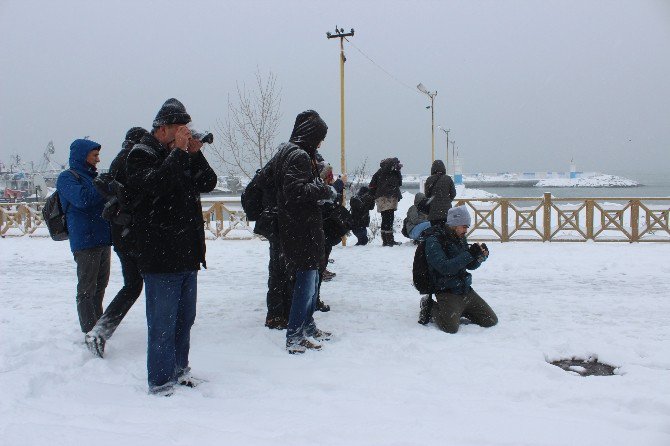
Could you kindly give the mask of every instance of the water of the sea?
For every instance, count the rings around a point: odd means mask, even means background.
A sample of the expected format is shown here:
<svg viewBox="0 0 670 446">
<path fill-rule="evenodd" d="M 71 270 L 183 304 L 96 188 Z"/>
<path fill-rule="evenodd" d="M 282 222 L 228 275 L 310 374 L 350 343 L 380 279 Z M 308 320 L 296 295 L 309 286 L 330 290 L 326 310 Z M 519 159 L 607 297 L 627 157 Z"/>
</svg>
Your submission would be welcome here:
<svg viewBox="0 0 670 446">
<path fill-rule="evenodd" d="M 615 174 L 636 181 L 641 184 L 640 186 L 619 188 L 615 187 L 601 187 L 597 188 L 583 187 L 506 187 L 478 187 L 478 188 L 498 195 L 502 197 L 540 197 L 546 192 L 550 192 L 554 197 L 563 198 L 569 198 L 573 197 L 584 198 L 607 198 L 624 197 L 628 198 L 657 197 L 670 197 L 670 174 L 654 173 L 627 174 L 623 173 Z"/>
</svg>

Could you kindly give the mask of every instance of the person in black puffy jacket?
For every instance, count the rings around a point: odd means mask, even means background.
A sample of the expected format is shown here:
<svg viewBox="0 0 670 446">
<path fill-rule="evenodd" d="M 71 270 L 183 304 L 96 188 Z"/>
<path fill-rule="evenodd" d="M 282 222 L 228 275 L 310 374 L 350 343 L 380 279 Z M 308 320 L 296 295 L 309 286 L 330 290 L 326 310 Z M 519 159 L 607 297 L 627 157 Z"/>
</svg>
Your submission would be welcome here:
<svg viewBox="0 0 670 446">
<path fill-rule="evenodd" d="M 105 343 L 113 334 L 142 291 L 143 281 L 137 262 L 135 247 L 135 235 L 129 228 L 112 222 L 111 227 L 111 232 L 113 247 L 120 261 L 124 284 L 117 294 L 107 307 L 93 328 L 86 334 L 85 341 L 92 353 L 103 358 Z M 132 127 L 127 133 L 122 148 L 110 165 L 109 174 L 114 180 L 123 185 L 127 185 L 126 166 L 127 157 L 132 149 L 148 131 L 140 127 Z"/>
<path fill-rule="evenodd" d="M 316 157 L 317 150 L 327 133 L 327 125 L 315 111 L 309 110 L 300 114 L 296 120 L 299 124 L 295 128 L 289 143 L 278 152 L 273 161 L 273 171 L 276 179 L 279 237 L 288 270 L 294 279 L 292 300 L 287 331 L 286 349 L 290 353 L 303 353 L 308 349 L 318 350 L 322 347 L 319 341 L 329 339 L 331 334 L 317 328 L 313 316 L 316 307 L 319 279 L 319 269 L 324 253 L 324 236 L 322 214 L 320 206 L 324 201 L 334 201 L 337 196 L 336 191 L 321 180 L 318 173 Z"/>
<path fill-rule="evenodd" d="M 382 215 L 381 232 L 383 246 L 391 246 L 400 245 L 401 243 L 395 241 L 393 232 L 394 213 L 397 208 L 398 202 L 403 198 L 400 189 L 402 185 L 402 176 L 401 171 L 402 165 L 397 158 L 388 158 L 380 161 L 380 168 L 373 176 L 369 185 L 370 190 L 374 195 L 376 201 L 377 211 Z"/>
<path fill-rule="evenodd" d="M 363 185 L 356 194 L 350 200 L 350 206 L 353 226 L 352 231 L 357 238 L 357 242 L 356 245 L 366 245 L 368 242 L 367 229 L 370 224 L 370 217 L 369 212 L 374 208 L 375 204 L 373 196 L 369 192 L 369 188 Z"/>
</svg>

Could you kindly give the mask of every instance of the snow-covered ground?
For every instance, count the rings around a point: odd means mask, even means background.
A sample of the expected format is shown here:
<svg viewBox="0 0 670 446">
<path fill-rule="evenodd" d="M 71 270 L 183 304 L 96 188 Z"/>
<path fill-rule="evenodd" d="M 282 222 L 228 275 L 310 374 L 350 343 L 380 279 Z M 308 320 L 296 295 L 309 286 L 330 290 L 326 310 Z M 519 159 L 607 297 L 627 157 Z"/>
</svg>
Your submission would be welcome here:
<svg viewBox="0 0 670 446">
<path fill-rule="evenodd" d="M 284 352 L 284 332 L 264 329 L 267 244 L 261 241 L 208 241 L 208 270 L 200 272 L 198 315 L 192 334 L 191 362 L 195 374 L 209 381 L 195 389 L 181 388 L 169 399 L 146 394 L 144 297 L 140 298 L 108 344 L 105 359 L 95 359 L 84 349 L 75 311 L 75 267 L 67 242 L 22 238 L 0 239 L 0 444 L 7 445 L 419 445 L 670 445 L 670 273 L 668 244 L 514 243 L 491 245 L 491 259 L 474 274 L 474 286 L 499 315 L 500 325 L 487 329 L 467 324 L 454 336 L 417 324 L 418 296 L 411 284 L 412 245 L 384 249 L 378 245 L 334 248 L 336 279 L 324 285 L 323 296 L 333 311 L 316 315 L 318 324 L 336 335 L 322 350 L 295 357 Z M 584 378 L 546 363 L 550 359 L 593 356 L 618 367 L 616 376 Z M 119 265 L 115 257 L 106 303 L 121 286 Z"/>
</svg>

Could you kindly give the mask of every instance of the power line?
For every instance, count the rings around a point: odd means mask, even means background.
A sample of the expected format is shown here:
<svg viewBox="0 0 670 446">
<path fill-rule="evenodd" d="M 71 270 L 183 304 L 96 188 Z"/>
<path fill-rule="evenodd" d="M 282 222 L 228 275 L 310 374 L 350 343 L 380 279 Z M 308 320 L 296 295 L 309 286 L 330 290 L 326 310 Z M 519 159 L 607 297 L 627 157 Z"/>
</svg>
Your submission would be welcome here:
<svg viewBox="0 0 670 446">
<path fill-rule="evenodd" d="M 345 38 L 356 50 L 378 68 L 391 78 L 404 87 L 416 93 L 416 87 L 410 86 L 399 79 L 385 69 L 364 52 L 356 45 L 352 42 Z"/>
</svg>

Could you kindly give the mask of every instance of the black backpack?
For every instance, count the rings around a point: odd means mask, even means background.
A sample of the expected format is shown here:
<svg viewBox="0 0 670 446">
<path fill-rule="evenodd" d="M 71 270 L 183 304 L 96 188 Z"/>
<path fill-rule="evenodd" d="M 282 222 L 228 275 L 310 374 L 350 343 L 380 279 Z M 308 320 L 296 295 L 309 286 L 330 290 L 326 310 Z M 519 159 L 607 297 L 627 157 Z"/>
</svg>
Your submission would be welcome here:
<svg viewBox="0 0 670 446">
<path fill-rule="evenodd" d="M 323 221 L 323 226 L 325 239 L 333 245 L 339 244 L 341 238 L 347 234 L 351 230 L 353 223 L 351 213 L 344 206 L 337 204 L 328 212 Z"/>
<path fill-rule="evenodd" d="M 413 284 L 420 294 L 431 294 L 436 292 L 430 279 L 428 262 L 426 258 L 425 243 L 425 236 L 436 233 L 439 229 L 435 228 L 430 228 L 426 230 L 431 232 L 427 234 L 425 232 L 420 240 L 416 250 L 413 262 Z M 444 233 L 437 232 L 437 236 L 442 246 L 445 246 L 446 240 Z"/>
<path fill-rule="evenodd" d="M 55 241 L 63 241 L 68 239 L 69 235 L 67 227 L 66 212 L 63 210 L 58 191 L 54 191 L 46 200 L 42 211 L 42 215 L 51 237 Z M 73 170 L 69 168 L 69 172 L 79 181 L 81 177 Z"/>
<path fill-rule="evenodd" d="M 420 294 L 430 294 L 434 292 L 433 287 L 430 280 L 428 263 L 427 262 L 425 252 L 425 240 L 422 239 L 417 246 L 413 262 L 413 284 Z"/>
<path fill-rule="evenodd" d="M 402 224 L 401 233 L 404 237 L 409 238 L 410 238 L 407 229 L 407 225 L 409 218 L 410 217 L 405 217 Z"/>
<path fill-rule="evenodd" d="M 241 196 L 241 204 L 246 216 L 249 221 L 255 221 L 260 218 L 264 208 L 263 203 L 264 190 L 267 182 L 266 175 L 266 168 L 257 170 L 255 175 L 248 184 Z"/>
</svg>

